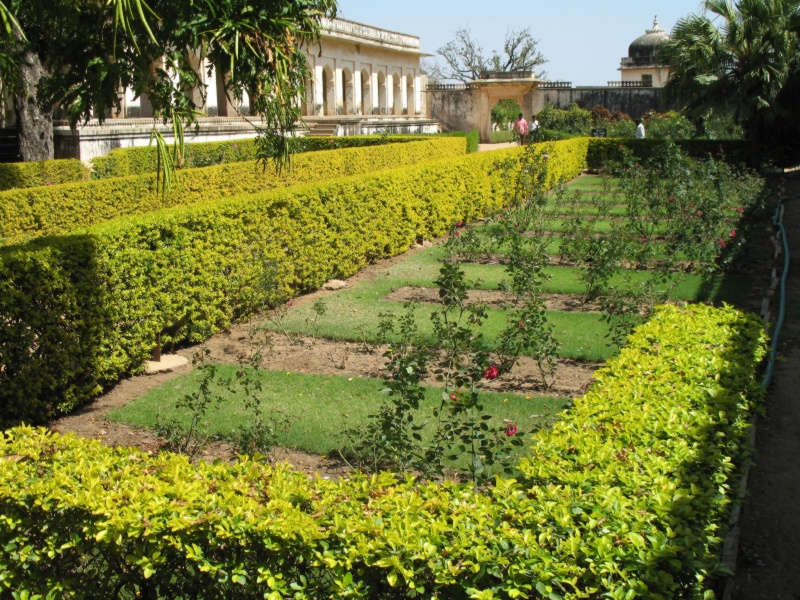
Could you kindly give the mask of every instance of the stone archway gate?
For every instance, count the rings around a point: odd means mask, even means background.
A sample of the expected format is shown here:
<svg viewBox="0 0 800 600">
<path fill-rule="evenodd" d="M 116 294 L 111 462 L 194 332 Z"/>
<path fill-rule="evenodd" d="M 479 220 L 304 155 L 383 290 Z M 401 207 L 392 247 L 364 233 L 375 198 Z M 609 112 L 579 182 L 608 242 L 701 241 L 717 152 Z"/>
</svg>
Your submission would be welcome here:
<svg viewBox="0 0 800 600">
<path fill-rule="evenodd" d="M 428 95 L 429 117 L 439 120 L 445 130 L 459 130 L 468 131 L 479 129 L 481 143 L 489 143 L 491 134 L 491 110 L 500 100 L 509 99 L 516 101 L 522 109 L 526 119 L 531 117 L 530 111 L 533 104 L 533 94 L 540 82 L 531 72 L 484 72 L 481 78 L 465 84 L 431 84 L 425 89 Z"/>
</svg>

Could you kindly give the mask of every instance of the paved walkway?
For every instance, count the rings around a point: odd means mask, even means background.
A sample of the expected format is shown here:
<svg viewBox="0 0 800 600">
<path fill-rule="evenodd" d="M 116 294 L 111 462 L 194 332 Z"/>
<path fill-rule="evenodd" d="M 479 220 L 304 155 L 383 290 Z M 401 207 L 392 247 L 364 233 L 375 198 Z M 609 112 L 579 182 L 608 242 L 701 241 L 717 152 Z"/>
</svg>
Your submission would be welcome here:
<svg viewBox="0 0 800 600">
<path fill-rule="evenodd" d="M 800 201 L 787 204 L 784 219 L 792 259 L 787 287 L 787 312 L 779 355 L 772 386 L 768 395 L 764 414 L 757 422 L 755 464 L 751 470 L 748 485 L 748 496 L 740 519 L 741 535 L 732 600 L 800 600 L 800 399 L 797 394 L 800 387 Z M 800 179 L 787 182 L 787 195 L 800 194 Z M 777 318 L 777 308 L 773 302 L 773 318 Z"/>
<path fill-rule="evenodd" d="M 503 142 L 499 143 L 479 144 L 478 148 L 478 152 L 496 150 L 514 147 L 518 147 L 518 144 L 515 142 Z"/>
</svg>

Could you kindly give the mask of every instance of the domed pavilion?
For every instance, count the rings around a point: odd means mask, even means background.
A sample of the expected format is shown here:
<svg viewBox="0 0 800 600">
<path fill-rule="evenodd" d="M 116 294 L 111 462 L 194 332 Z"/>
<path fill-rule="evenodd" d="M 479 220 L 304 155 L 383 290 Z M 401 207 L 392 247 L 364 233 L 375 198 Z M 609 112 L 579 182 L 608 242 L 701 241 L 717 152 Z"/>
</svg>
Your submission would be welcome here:
<svg viewBox="0 0 800 600">
<path fill-rule="evenodd" d="M 620 68 L 622 85 L 633 87 L 651 87 L 660 88 L 664 86 L 669 76 L 669 68 L 659 64 L 657 57 L 660 47 L 671 38 L 659 25 L 655 17 L 652 29 L 647 29 L 645 34 L 635 39 L 629 46 L 628 56 L 622 58 Z"/>
</svg>

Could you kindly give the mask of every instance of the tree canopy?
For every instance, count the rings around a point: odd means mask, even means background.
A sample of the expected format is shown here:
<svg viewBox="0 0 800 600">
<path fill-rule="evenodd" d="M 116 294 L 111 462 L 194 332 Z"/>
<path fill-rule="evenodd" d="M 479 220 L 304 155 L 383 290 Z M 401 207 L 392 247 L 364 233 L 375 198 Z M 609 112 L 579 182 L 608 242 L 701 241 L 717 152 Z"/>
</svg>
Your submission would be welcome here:
<svg viewBox="0 0 800 600">
<path fill-rule="evenodd" d="M 502 53 L 493 51 L 491 56 L 486 56 L 479 42 L 473 38 L 471 31 L 467 28 L 458 28 L 454 35 L 454 39 L 436 51 L 445 60 L 445 66 L 431 69 L 434 79 L 453 79 L 465 82 L 481 78 L 482 71 L 535 71 L 548 61 L 538 50 L 538 41 L 533 37 L 530 28 L 509 30 L 505 36 Z M 544 77 L 544 72 L 540 70 L 535 74 L 539 77 Z"/>
<path fill-rule="evenodd" d="M 37 106 L 46 114 L 60 108 L 73 127 L 94 117 L 102 121 L 121 107 L 121 90 L 131 88 L 136 96 L 146 94 L 153 107 L 155 122 L 172 123 L 177 137 L 182 138 L 182 128 L 195 124 L 206 93 L 196 66 L 206 58 L 225 75 L 225 89 L 230 97 L 241 100 L 246 91 L 253 109 L 263 119 L 263 131 L 274 136 L 271 146 L 284 156 L 288 149 L 282 134 L 290 130 L 300 115 L 296 97 L 302 93 L 308 70 L 302 48 L 318 40 L 321 17 L 336 15 L 336 0 L 198 0 L 179 2 L 168 0 L 6 0 L 0 0 L 0 22 L 4 36 L 0 57 L 0 75 L 19 100 L 34 99 Z M 21 136 L 27 135 L 22 122 Z"/>
<path fill-rule="evenodd" d="M 670 68 L 670 75 L 665 91 L 669 99 L 685 105 L 684 113 L 695 122 L 717 114 L 728 114 L 744 127 L 750 139 L 764 140 L 791 136 L 795 140 L 800 128 L 800 107 L 797 101 L 800 85 L 800 0 L 708 0 L 703 4 L 706 14 L 689 16 L 679 21 L 673 29 L 670 41 L 661 48 L 660 60 Z"/>
</svg>

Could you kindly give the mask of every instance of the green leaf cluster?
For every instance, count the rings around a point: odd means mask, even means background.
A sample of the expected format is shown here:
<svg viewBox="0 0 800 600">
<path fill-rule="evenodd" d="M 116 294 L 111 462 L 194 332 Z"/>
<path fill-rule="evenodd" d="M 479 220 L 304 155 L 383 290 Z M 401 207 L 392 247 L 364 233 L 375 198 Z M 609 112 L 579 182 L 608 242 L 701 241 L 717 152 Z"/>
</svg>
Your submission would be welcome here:
<svg viewBox="0 0 800 600">
<path fill-rule="evenodd" d="M 69 597 L 382 598 L 544 598 L 570 600 L 593 597 L 670 599 L 711 597 L 736 482 L 750 450 L 748 436 L 753 406 L 764 395 L 755 373 L 767 350 L 760 319 L 729 308 L 664 306 L 631 336 L 629 345 L 599 373 L 593 386 L 551 430 L 539 434 L 521 465 L 520 480 L 500 480 L 484 495 L 468 485 L 421 483 L 387 474 L 328 481 L 246 459 L 234 465 L 199 463 L 166 453 L 153 457 L 129 448 L 110 449 L 94 441 L 23 427 L 7 431 L 0 441 L 0 589 L 34 596 Z"/>
<path fill-rule="evenodd" d="M 265 166 L 252 160 L 184 170 L 168 194 L 161 194 L 157 174 L 133 175 L 54 186 L 46 186 L 0 192 L 0 245 L 16 244 L 38 236 L 66 234 L 78 228 L 90 226 L 126 215 L 141 214 L 173 206 L 194 204 L 249 193 L 400 167 L 465 154 L 463 140 L 430 138 L 397 146 L 385 145 L 295 155 L 292 167 L 279 170 L 272 161 Z M 140 154 L 128 151 L 128 155 L 138 159 Z M 152 150 L 147 160 L 155 158 Z"/>
<path fill-rule="evenodd" d="M 709 156 L 724 156 L 726 162 L 743 164 L 748 162 L 752 155 L 752 146 L 749 142 L 741 140 L 679 140 L 657 139 L 592 138 L 589 145 L 589 149 L 586 157 L 588 169 L 593 172 L 604 172 L 609 165 L 619 160 L 620 150 L 624 149 L 633 153 L 636 160 L 643 162 L 648 162 L 665 153 L 665 149 L 674 143 L 683 153 L 692 158 L 705 158 Z"/>
</svg>

